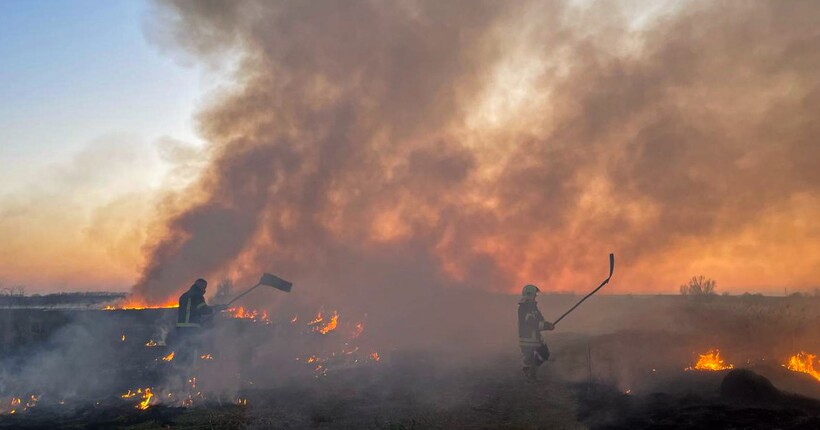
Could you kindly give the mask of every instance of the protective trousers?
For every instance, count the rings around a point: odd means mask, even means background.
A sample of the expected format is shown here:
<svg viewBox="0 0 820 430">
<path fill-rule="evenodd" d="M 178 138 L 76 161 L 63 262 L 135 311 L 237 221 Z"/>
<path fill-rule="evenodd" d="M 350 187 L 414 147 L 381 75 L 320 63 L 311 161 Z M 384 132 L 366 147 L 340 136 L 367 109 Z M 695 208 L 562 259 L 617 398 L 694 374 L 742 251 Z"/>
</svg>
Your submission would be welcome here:
<svg viewBox="0 0 820 430">
<path fill-rule="evenodd" d="M 523 370 L 527 379 L 535 379 L 538 367 L 549 359 L 550 352 L 547 346 L 543 343 L 539 345 L 521 345 L 521 349 L 523 362 Z"/>
</svg>

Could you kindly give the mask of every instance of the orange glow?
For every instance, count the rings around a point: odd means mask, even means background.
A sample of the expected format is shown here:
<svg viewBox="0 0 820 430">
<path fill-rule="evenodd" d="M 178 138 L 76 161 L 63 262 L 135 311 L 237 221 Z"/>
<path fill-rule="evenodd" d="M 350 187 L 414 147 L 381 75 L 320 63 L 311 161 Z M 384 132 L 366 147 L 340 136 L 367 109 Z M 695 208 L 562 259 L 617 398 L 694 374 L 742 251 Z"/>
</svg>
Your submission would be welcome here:
<svg viewBox="0 0 820 430">
<path fill-rule="evenodd" d="M 128 392 L 121 395 L 122 398 L 130 398 L 134 397 L 139 394 L 141 395 L 142 394 L 142 390 L 141 388 L 136 391 L 133 391 L 129 389 Z"/>
<path fill-rule="evenodd" d="M 148 408 L 151 400 L 153 396 L 153 394 L 150 388 L 146 388 L 143 393 L 142 400 L 137 406 L 137 409 L 144 410 Z"/>
<path fill-rule="evenodd" d="M 732 369 L 734 365 L 724 363 L 724 360 L 720 356 L 719 350 L 715 349 L 711 349 L 705 354 L 701 354 L 696 364 L 692 367 L 687 368 L 684 370 L 705 370 L 714 371 Z"/>
<path fill-rule="evenodd" d="M 149 304 L 143 300 L 138 299 L 131 297 L 129 297 L 113 305 L 109 305 L 102 308 L 105 310 L 131 310 L 150 309 L 154 309 L 177 308 L 179 303 L 175 300 L 170 300 L 158 305 L 153 304 Z"/>
<path fill-rule="evenodd" d="M 820 381 L 820 371 L 815 369 L 814 364 L 817 358 L 817 355 L 804 352 L 799 353 L 790 357 L 786 367 L 790 370 L 797 372 L 805 373 L 810 375 L 819 381 Z"/>
<path fill-rule="evenodd" d="M 339 314 L 335 310 L 331 315 L 329 321 L 326 321 L 325 316 L 322 310 L 320 310 L 317 315 L 315 319 L 309 322 L 308 325 L 313 325 L 312 331 L 317 332 L 322 334 L 326 334 L 336 329 L 338 325 Z"/>
<path fill-rule="evenodd" d="M 354 331 L 351 337 L 351 339 L 355 339 L 357 338 L 363 333 L 364 329 L 364 324 L 361 322 L 357 323 L 356 323 L 354 327 Z"/>
<path fill-rule="evenodd" d="M 380 361 L 380 355 L 376 352 L 374 352 L 369 355 L 369 358 L 374 361 Z"/>
<path fill-rule="evenodd" d="M 321 334 L 326 334 L 336 329 L 338 324 L 338 317 L 339 317 L 337 312 L 334 312 L 329 322 L 318 330 Z"/>
<path fill-rule="evenodd" d="M 16 413 L 16 409 L 21 405 L 22 401 L 23 400 L 19 397 L 12 397 L 9 404 L 9 414 L 13 414 Z"/>
<path fill-rule="evenodd" d="M 168 362 L 172 361 L 176 353 L 172 352 L 162 358 L 163 361 L 168 361 Z"/>
<path fill-rule="evenodd" d="M 232 318 L 243 319 L 247 319 L 251 320 L 255 322 L 259 322 L 270 323 L 269 318 L 267 312 L 264 310 L 261 312 L 255 309 L 246 309 L 243 307 L 236 308 L 230 308 L 226 310 L 227 314 Z"/>
<path fill-rule="evenodd" d="M 320 310 L 317 314 L 316 318 L 307 323 L 309 325 L 313 325 L 323 321 L 323 317 L 322 310 Z"/>
</svg>

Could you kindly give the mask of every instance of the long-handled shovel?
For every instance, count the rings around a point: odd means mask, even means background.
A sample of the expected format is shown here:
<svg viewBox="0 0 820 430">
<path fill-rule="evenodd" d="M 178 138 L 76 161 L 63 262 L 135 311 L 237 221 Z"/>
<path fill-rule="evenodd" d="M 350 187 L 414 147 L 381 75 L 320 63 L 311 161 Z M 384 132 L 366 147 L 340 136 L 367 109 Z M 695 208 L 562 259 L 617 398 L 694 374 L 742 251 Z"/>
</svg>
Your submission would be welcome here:
<svg viewBox="0 0 820 430">
<path fill-rule="evenodd" d="M 553 321 L 553 326 L 556 325 L 565 317 L 575 309 L 588 298 L 594 294 L 609 282 L 614 270 L 614 254 L 610 252 L 609 259 L 610 263 L 609 276 L 596 288 L 590 293 L 583 298 L 576 304 L 566 312 L 562 315 L 554 322 Z"/>
<path fill-rule="evenodd" d="M 267 286 L 275 288 L 285 292 L 290 292 L 293 284 L 274 275 L 268 273 L 264 273 L 257 284 L 237 296 L 224 306 L 230 306 L 230 305 L 259 286 Z"/>
</svg>

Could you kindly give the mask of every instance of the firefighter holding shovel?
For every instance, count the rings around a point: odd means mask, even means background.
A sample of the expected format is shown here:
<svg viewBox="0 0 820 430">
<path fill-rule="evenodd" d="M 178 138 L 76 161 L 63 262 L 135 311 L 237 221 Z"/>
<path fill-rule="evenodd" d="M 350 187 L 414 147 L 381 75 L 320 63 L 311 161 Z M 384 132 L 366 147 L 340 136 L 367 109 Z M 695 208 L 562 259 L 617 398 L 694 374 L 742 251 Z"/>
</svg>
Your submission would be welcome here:
<svg viewBox="0 0 820 430">
<path fill-rule="evenodd" d="M 538 307 L 536 300 L 536 295 L 540 291 L 537 286 L 529 284 L 523 287 L 521 300 L 519 301 L 518 316 L 519 342 L 524 364 L 523 371 L 527 380 L 535 381 L 538 367 L 549 359 L 549 350 L 542 339 L 541 331 L 554 329 L 554 325 L 545 320 Z"/>
<path fill-rule="evenodd" d="M 564 318 L 579 306 L 587 299 L 598 291 L 610 281 L 614 270 L 614 254 L 610 253 L 609 258 L 609 276 L 598 286 L 552 323 L 546 321 L 537 306 L 536 296 L 540 291 L 537 286 L 530 284 L 524 286 L 522 290 L 522 297 L 519 303 L 518 316 L 519 341 L 524 363 L 523 370 L 527 380 L 535 381 L 539 366 L 548 360 L 550 353 L 541 336 L 541 331 L 554 330 L 556 325 Z"/>
<path fill-rule="evenodd" d="M 176 326 L 176 339 L 179 361 L 183 367 L 194 363 L 201 338 L 203 327 L 210 327 L 213 323 L 213 318 L 216 314 L 229 308 L 231 304 L 260 286 L 268 286 L 289 293 L 292 287 L 292 283 L 269 273 L 264 273 L 258 283 L 233 299 L 228 304 L 208 306 L 204 297 L 207 287 L 207 281 L 201 278 L 196 280 L 189 290 L 182 294 L 179 299 L 178 316 Z"/>
<path fill-rule="evenodd" d="M 179 297 L 178 316 L 176 326 L 176 345 L 178 362 L 183 366 L 189 366 L 194 362 L 201 339 L 202 329 L 210 324 L 212 317 L 217 313 L 227 309 L 227 305 L 208 306 L 204 297 L 207 287 L 207 281 L 201 278 L 196 280 L 190 288 Z"/>
</svg>

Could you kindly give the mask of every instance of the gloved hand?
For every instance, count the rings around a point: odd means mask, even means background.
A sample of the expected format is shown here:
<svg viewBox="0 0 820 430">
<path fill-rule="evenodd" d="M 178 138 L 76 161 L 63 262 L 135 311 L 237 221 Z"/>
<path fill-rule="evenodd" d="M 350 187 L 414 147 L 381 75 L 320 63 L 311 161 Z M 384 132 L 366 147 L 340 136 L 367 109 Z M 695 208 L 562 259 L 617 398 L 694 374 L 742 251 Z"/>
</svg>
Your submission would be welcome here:
<svg viewBox="0 0 820 430">
<path fill-rule="evenodd" d="M 541 331 L 551 331 L 555 329 L 555 327 L 553 323 L 546 321 L 544 321 L 541 323 L 542 327 Z"/>
<path fill-rule="evenodd" d="M 224 311 L 228 309 L 228 305 L 220 304 L 218 305 L 214 305 L 213 308 L 215 312 L 220 312 Z"/>
</svg>

